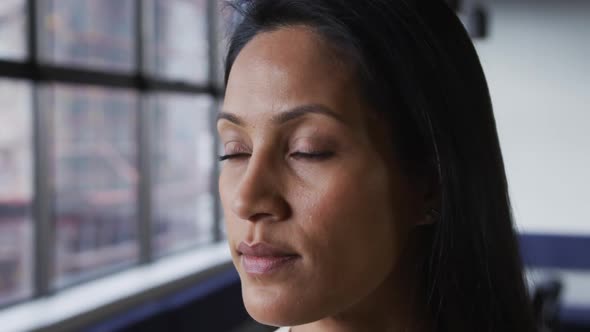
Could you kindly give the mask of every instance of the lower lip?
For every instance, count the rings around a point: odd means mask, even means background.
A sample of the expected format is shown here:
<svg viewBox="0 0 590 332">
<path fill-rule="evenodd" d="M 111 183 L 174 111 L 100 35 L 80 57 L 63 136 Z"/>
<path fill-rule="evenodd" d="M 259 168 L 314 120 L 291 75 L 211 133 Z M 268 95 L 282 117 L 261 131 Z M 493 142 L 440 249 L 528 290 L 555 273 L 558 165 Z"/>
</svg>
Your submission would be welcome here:
<svg viewBox="0 0 590 332">
<path fill-rule="evenodd" d="M 264 274 L 268 274 L 272 272 L 275 272 L 288 266 L 292 264 L 299 256 L 255 256 L 241 255 L 241 262 L 244 269 L 247 273 L 259 275 Z"/>
</svg>

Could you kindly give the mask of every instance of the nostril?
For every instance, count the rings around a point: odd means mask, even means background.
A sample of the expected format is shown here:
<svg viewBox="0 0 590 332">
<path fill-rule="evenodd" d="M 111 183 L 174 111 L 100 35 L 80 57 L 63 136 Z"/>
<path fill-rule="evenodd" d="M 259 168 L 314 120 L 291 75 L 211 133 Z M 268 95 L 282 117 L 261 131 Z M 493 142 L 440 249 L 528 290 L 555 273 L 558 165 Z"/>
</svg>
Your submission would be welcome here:
<svg viewBox="0 0 590 332">
<path fill-rule="evenodd" d="M 266 219 L 275 219 L 272 214 L 268 213 L 257 213 L 247 218 L 248 221 L 255 222 L 262 221 Z"/>
</svg>

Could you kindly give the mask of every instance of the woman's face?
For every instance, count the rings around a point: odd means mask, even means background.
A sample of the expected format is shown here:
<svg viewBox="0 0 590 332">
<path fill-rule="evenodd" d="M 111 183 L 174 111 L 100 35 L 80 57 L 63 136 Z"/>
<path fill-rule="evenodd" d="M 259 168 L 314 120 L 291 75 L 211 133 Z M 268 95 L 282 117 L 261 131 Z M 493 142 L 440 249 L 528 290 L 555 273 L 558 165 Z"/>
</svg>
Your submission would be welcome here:
<svg viewBox="0 0 590 332">
<path fill-rule="evenodd" d="M 370 112 L 359 93 L 353 72 L 320 37 L 302 25 L 259 34 L 245 46 L 237 58 L 230 73 L 225 99 L 217 126 L 227 159 L 223 161 L 219 185 L 229 243 L 234 263 L 240 275 L 245 306 L 250 315 L 259 322 L 271 325 L 299 325 L 342 313 L 369 297 L 391 274 L 398 261 L 410 229 L 417 218 L 420 198 L 388 153 L 389 136 L 379 123 L 369 116 Z"/>
</svg>

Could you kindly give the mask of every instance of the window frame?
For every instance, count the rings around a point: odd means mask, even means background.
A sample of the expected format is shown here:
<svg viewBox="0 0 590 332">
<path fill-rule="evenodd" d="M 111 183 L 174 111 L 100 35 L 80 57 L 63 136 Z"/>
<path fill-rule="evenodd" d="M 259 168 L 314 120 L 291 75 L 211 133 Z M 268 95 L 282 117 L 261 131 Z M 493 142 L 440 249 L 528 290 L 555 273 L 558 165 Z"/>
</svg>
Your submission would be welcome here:
<svg viewBox="0 0 590 332">
<path fill-rule="evenodd" d="M 0 310 L 20 302 L 25 302 L 44 297 L 56 292 L 51 283 L 55 258 L 53 254 L 55 241 L 55 231 L 53 223 L 53 204 L 55 197 L 51 189 L 49 149 L 51 134 L 51 113 L 40 111 L 39 92 L 41 85 L 48 83 L 63 83 L 69 85 L 84 85 L 120 89 L 127 89 L 137 92 L 138 102 L 135 111 L 137 126 L 135 136 L 138 152 L 138 167 L 141 180 L 136 188 L 138 195 L 138 226 L 139 266 L 148 264 L 159 258 L 154 253 L 152 247 L 151 210 L 152 189 L 150 163 L 150 142 L 148 102 L 150 93 L 166 92 L 210 96 L 213 100 L 210 119 L 214 119 L 215 106 L 224 93 L 218 78 L 218 58 L 219 54 L 217 37 L 218 19 L 216 0 L 206 0 L 206 20 L 209 70 L 206 81 L 200 84 L 157 77 L 146 70 L 146 47 L 147 33 L 145 1 L 141 0 L 132 0 L 135 18 L 134 29 L 135 67 L 130 73 L 109 72 L 91 68 L 71 67 L 41 62 L 39 56 L 39 25 L 40 15 L 37 0 L 25 0 L 26 26 L 26 57 L 22 60 L 0 59 L 0 79 L 14 79 L 30 83 L 32 92 L 33 170 L 34 195 L 32 203 L 33 237 L 32 260 L 33 297 L 1 305 Z M 214 210 L 213 245 L 223 239 L 220 224 L 219 201 L 214 193 Z M 212 176 L 217 176 L 219 172 L 219 165 L 215 163 Z M 218 142 L 217 135 L 213 135 L 215 147 L 211 150 L 216 153 Z M 211 193 L 216 191 L 215 181 L 211 181 Z M 214 123 L 209 123 L 210 131 L 215 132 Z M 91 279 L 80 282 L 87 282 L 101 276 L 99 274 Z"/>
</svg>

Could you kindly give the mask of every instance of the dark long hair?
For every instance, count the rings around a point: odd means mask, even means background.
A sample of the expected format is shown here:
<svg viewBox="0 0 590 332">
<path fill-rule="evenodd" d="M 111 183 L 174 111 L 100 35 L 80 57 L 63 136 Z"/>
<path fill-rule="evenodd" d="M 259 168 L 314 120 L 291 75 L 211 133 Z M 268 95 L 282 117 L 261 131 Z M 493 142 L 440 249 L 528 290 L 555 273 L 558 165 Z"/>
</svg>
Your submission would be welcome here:
<svg viewBox="0 0 590 332">
<path fill-rule="evenodd" d="M 225 80 L 226 84 L 234 61 L 244 46 L 258 33 L 294 25 L 310 26 L 331 45 L 337 47 L 356 69 L 360 89 L 369 104 L 390 123 L 393 136 L 392 147 L 408 172 L 435 175 L 440 193 L 440 216 L 438 222 L 428 228 L 428 248 L 422 273 L 427 296 L 428 311 L 437 331 L 529 332 L 534 329 L 511 212 L 506 179 L 488 88 L 477 54 L 469 37 L 453 11 L 441 0 L 368 0 L 358 1 L 324 0 L 240 0 L 230 3 L 241 15 L 241 20 L 232 34 L 225 64 Z"/>
</svg>

